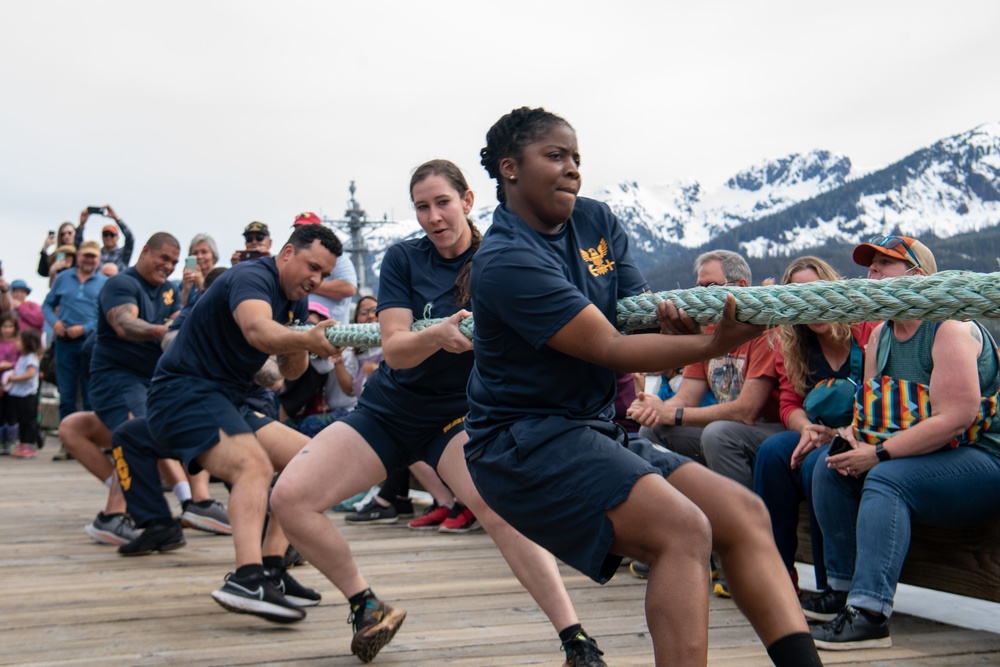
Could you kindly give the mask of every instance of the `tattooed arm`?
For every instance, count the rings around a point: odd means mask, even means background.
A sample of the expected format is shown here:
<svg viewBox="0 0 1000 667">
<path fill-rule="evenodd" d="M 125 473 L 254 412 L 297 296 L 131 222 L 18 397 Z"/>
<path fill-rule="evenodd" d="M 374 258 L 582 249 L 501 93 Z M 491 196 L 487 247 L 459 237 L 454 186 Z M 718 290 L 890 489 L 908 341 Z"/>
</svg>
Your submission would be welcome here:
<svg viewBox="0 0 1000 667">
<path fill-rule="evenodd" d="M 138 318 L 138 306 L 134 304 L 123 304 L 108 311 L 106 317 L 118 336 L 128 341 L 137 342 L 162 339 L 169 328 L 166 324 L 153 324 Z"/>
</svg>

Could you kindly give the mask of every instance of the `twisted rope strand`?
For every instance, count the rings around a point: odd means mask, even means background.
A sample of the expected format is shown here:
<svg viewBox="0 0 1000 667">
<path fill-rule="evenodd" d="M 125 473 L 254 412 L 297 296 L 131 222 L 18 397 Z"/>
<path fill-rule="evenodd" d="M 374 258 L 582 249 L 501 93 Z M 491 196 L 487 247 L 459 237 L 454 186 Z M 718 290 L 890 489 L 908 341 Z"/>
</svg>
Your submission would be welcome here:
<svg viewBox="0 0 1000 667">
<path fill-rule="evenodd" d="M 937 321 L 1000 317 L 1000 273 L 983 274 L 963 271 L 947 271 L 928 276 L 911 276 L 880 280 L 852 279 L 795 284 L 737 288 L 721 286 L 700 287 L 631 296 L 619 300 L 617 306 L 617 327 L 624 332 L 657 328 L 656 304 L 669 299 L 697 322 L 707 324 L 721 319 L 728 293 L 736 298 L 736 316 L 739 321 L 768 325 L 838 322 L 852 323 L 892 319 Z M 382 344 L 378 323 L 330 326 L 325 333 L 333 345 L 373 347 Z M 412 330 L 419 331 L 446 320 L 442 319 L 422 319 L 414 322 Z M 474 327 L 473 318 L 467 318 L 460 323 L 462 333 L 472 339 Z"/>
</svg>

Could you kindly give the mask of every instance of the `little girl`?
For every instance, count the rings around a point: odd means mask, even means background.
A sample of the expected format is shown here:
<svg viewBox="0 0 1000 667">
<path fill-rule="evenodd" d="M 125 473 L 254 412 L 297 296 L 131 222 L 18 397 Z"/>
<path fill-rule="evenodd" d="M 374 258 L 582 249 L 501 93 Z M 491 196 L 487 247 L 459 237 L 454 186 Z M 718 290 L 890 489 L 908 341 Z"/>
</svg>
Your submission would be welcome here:
<svg viewBox="0 0 1000 667">
<path fill-rule="evenodd" d="M 33 329 L 20 330 L 16 343 L 20 355 L 15 364 L 13 374 L 9 379 L 10 387 L 5 398 L 12 402 L 20 434 L 20 442 L 11 453 L 14 457 L 29 458 L 37 456 L 37 450 L 32 443 L 36 442 L 37 414 L 37 394 L 39 386 L 39 352 L 41 348 L 41 339 L 38 331 Z"/>
<path fill-rule="evenodd" d="M 0 376 L 12 370 L 19 355 L 16 343 L 19 329 L 17 318 L 12 314 L 8 314 L 0 318 Z M 0 391 L 0 453 L 8 454 L 12 445 L 17 442 L 16 419 L 11 401 L 7 398 L 5 389 Z"/>
</svg>

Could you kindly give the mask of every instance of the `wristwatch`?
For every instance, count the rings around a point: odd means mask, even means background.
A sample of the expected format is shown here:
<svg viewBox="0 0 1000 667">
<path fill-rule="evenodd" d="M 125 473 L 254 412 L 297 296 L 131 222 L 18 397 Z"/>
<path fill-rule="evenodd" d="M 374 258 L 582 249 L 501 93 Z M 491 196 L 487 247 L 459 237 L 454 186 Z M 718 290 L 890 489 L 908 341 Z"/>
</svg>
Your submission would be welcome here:
<svg viewBox="0 0 1000 667">
<path fill-rule="evenodd" d="M 684 407 L 677 407 L 675 414 L 675 426 L 682 426 L 683 413 Z"/>
<path fill-rule="evenodd" d="M 890 453 L 883 447 L 882 443 L 880 443 L 875 445 L 875 452 L 877 457 L 880 462 L 888 461 L 891 460 Z"/>
</svg>

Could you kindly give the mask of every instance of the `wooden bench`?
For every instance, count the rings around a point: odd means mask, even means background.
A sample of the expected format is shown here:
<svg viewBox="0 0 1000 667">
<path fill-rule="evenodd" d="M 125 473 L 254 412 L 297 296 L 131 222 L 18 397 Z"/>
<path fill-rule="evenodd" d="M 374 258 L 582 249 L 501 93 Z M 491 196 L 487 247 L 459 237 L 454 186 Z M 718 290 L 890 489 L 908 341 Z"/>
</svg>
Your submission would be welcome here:
<svg viewBox="0 0 1000 667">
<path fill-rule="evenodd" d="M 1000 603 L 1000 520 L 972 526 L 943 528 L 926 526 L 914 526 L 910 548 L 906 557 L 900 579 L 902 583 Z M 801 562 L 813 563 L 807 511 L 802 503 L 798 531 L 798 548 L 796 559 Z"/>
</svg>

